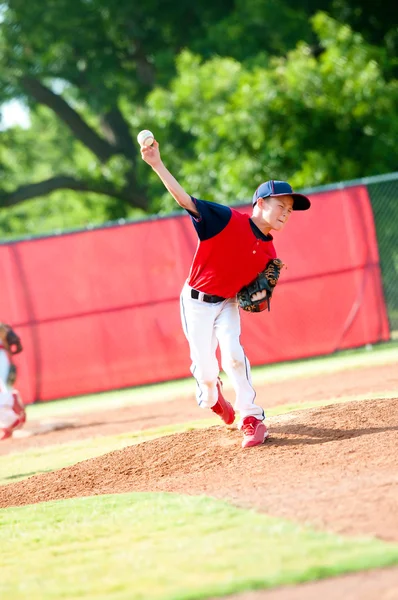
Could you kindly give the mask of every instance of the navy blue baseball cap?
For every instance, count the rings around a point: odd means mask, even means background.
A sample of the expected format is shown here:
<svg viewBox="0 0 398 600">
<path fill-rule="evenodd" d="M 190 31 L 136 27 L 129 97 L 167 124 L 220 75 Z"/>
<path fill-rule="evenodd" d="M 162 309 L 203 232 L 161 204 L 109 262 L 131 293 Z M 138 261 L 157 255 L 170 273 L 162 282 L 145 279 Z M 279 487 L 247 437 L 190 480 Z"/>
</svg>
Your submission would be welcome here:
<svg viewBox="0 0 398 600">
<path fill-rule="evenodd" d="M 261 184 L 256 190 L 253 196 L 252 204 L 254 206 L 259 198 L 263 198 L 287 195 L 293 196 L 293 210 L 306 210 L 310 208 L 311 204 L 309 199 L 305 196 L 294 192 L 291 186 L 287 182 L 271 180 Z"/>
</svg>

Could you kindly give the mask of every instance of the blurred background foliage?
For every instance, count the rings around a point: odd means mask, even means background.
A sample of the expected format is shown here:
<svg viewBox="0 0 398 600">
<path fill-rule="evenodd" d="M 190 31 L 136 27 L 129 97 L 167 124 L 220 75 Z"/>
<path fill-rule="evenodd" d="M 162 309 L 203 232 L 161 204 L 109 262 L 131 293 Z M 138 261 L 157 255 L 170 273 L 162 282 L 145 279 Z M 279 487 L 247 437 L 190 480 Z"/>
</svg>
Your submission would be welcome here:
<svg viewBox="0 0 398 600">
<path fill-rule="evenodd" d="M 0 239 L 46 233 L 175 210 L 176 205 L 140 156 L 135 136 L 143 127 L 153 130 L 161 146 L 164 161 L 190 194 L 231 204 L 249 199 L 259 182 L 268 178 L 287 179 L 297 189 L 396 170 L 396 141 L 398 137 L 397 28 L 398 9 L 394 3 L 390 5 L 352 0 L 207 0 L 189 1 L 151 0 L 137 4 L 122 0 L 34 0 L 9 0 L 0 4 L 0 103 L 3 117 L 0 126 Z M 10 101 L 25 107 L 30 126 L 9 125 L 5 117 Z"/>
</svg>

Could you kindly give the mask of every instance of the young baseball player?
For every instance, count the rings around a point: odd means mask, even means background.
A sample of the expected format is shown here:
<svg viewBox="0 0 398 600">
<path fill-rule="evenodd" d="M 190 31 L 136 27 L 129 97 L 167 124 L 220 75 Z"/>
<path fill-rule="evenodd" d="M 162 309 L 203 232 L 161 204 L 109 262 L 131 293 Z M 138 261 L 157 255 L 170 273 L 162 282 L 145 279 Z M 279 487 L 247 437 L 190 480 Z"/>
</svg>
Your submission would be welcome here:
<svg viewBox="0 0 398 600">
<path fill-rule="evenodd" d="M 12 354 L 22 351 L 20 339 L 11 328 L 7 325 L 0 323 L 0 441 L 11 437 L 14 430 L 22 427 L 26 420 L 26 413 L 18 391 L 13 387 L 14 379 L 11 357 Z"/>
<path fill-rule="evenodd" d="M 240 343 L 241 326 L 237 295 L 240 290 L 252 282 L 276 256 L 271 230 L 280 231 L 286 224 L 293 210 L 306 210 L 311 206 L 308 197 L 294 193 L 289 183 L 278 181 L 268 181 L 259 186 L 253 195 L 253 211 L 251 217 L 227 206 L 194 198 L 185 191 L 161 161 L 159 146 L 155 139 L 154 144 L 141 147 L 141 155 L 144 161 L 150 165 L 179 205 L 189 212 L 199 240 L 188 278 L 182 290 L 180 301 L 182 325 L 190 347 L 191 371 L 197 383 L 197 400 L 200 407 L 212 409 L 227 425 L 235 421 L 235 410 L 239 412 L 240 418 L 238 426 L 243 434 L 242 448 L 261 445 L 269 435 L 264 420 L 264 410 L 255 402 L 256 394 L 252 384 L 249 362 Z M 219 345 L 221 354 L 222 368 L 230 379 L 236 395 L 235 408 L 223 397 L 216 351 Z M 252 300 L 264 300 L 267 291 L 260 291 L 253 295 Z"/>
</svg>

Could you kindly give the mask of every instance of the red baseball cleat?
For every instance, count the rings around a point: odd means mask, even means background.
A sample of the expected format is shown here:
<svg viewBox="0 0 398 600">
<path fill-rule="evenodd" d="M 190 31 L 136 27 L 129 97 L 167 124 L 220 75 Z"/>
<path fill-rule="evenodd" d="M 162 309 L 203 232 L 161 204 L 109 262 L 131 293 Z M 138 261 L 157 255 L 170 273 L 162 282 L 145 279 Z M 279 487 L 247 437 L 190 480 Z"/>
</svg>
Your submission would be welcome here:
<svg viewBox="0 0 398 600">
<path fill-rule="evenodd" d="M 13 400 L 12 410 L 15 416 L 14 422 L 8 427 L 0 430 L 0 441 L 12 437 L 13 431 L 22 427 L 26 421 L 26 413 L 24 405 L 17 390 L 14 390 L 12 394 Z"/>
<path fill-rule="evenodd" d="M 26 411 L 18 391 L 14 389 L 13 396 L 13 410 L 17 417 L 16 422 L 12 425 L 12 429 L 16 429 L 21 427 L 26 421 Z"/>
<path fill-rule="evenodd" d="M 269 433 L 267 428 L 265 424 L 260 420 L 252 416 L 248 416 L 243 419 L 242 424 L 241 431 L 243 432 L 244 438 L 242 442 L 242 447 L 244 448 L 251 447 L 263 444 L 268 437 Z"/>
<path fill-rule="evenodd" d="M 222 384 L 219 379 L 217 383 L 218 395 L 218 400 L 214 406 L 210 408 L 214 413 L 221 417 L 225 424 L 230 425 L 234 422 L 235 418 L 235 412 L 231 404 L 223 397 L 221 388 Z"/>
<path fill-rule="evenodd" d="M 3 440 L 10 438 L 12 435 L 12 429 L 8 428 L 4 429 L 1 429 L 0 432 L 0 441 Z"/>
</svg>

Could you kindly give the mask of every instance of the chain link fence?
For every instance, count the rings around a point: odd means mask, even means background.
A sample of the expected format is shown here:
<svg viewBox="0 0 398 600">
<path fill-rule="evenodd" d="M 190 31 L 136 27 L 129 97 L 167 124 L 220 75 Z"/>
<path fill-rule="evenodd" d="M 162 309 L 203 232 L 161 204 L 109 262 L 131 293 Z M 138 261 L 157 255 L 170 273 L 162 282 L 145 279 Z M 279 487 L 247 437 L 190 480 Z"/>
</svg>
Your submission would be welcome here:
<svg viewBox="0 0 398 600">
<path fill-rule="evenodd" d="M 382 178 L 375 178 L 369 179 L 367 186 L 373 209 L 375 220 L 383 281 L 384 291 L 387 304 L 390 326 L 392 332 L 398 332 L 398 172 Z"/>
</svg>

